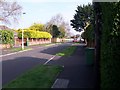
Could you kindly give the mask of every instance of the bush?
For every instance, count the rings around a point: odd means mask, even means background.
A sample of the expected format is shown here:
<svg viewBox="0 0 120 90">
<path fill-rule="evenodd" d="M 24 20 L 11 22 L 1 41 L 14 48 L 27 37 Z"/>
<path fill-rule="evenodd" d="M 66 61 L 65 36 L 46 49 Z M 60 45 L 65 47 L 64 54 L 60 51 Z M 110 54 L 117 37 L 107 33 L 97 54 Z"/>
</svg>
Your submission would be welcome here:
<svg viewBox="0 0 120 90">
<path fill-rule="evenodd" d="M 42 38 L 48 39 L 52 37 L 50 33 L 46 32 L 35 31 L 31 30 L 24 30 L 24 38 L 34 38 L 38 39 L 39 38 L 44 39 Z M 22 38 L 22 31 L 20 29 L 18 32 L 18 37 L 21 38 Z"/>
<path fill-rule="evenodd" d="M 100 67 L 101 71 L 101 87 L 104 88 L 120 88 L 120 70 L 119 72 L 120 66 L 120 30 L 119 32 L 120 28 L 120 2 L 118 3 L 101 3 L 102 9 L 102 22 L 103 20 L 102 26 L 102 30 L 101 47 L 101 60 L 100 64 L 101 68 Z"/>
<path fill-rule="evenodd" d="M 0 34 L 1 38 L 0 37 L 1 41 L 0 39 L 1 42 L 0 43 L 3 44 L 11 44 L 11 46 L 14 42 L 14 35 L 12 31 L 4 30 L 0 30 Z"/>
</svg>

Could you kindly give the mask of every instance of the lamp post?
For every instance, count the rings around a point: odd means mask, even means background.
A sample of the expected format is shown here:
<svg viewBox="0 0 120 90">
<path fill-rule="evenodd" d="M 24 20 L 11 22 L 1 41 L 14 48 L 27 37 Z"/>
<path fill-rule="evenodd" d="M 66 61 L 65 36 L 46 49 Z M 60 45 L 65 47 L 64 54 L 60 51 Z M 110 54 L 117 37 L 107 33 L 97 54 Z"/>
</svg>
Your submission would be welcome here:
<svg viewBox="0 0 120 90">
<path fill-rule="evenodd" d="M 22 28 L 22 50 L 24 50 L 24 33 L 23 35 L 24 31 Z M 23 13 L 21 14 L 25 14 L 27 13 Z"/>
</svg>

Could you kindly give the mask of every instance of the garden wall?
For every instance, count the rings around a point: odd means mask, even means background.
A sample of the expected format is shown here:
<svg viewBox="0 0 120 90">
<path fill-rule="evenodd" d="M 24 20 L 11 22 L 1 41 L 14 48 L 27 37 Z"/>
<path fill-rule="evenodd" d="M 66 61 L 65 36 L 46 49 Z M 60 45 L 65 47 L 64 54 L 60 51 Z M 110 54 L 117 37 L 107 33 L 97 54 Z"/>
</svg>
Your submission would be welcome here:
<svg viewBox="0 0 120 90">
<path fill-rule="evenodd" d="M 51 39 L 29 39 L 29 45 L 33 45 L 42 44 L 51 43 Z M 17 38 L 16 41 L 15 45 L 13 46 L 21 46 L 22 44 L 22 39 Z M 24 39 L 24 45 L 26 45 L 26 43 L 27 39 Z"/>
<path fill-rule="evenodd" d="M 65 40 L 62 38 L 53 38 L 52 37 L 51 42 L 55 43 L 56 42 L 63 42 Z"/>
<path fill-rule="evenodd" d="M 44 44 L 51 43 L 51 39 L 29 39 L 29 45 L 31 45 Z M 20 47 L 22 44 L 22 39 L 16 38 L 15 38 L 14 42 L 14 46 L 12 47 Z M 0 44 L 0 49 L 10 48 L 10 44 Z M 27 39 L 24 39 L 24 45 L 26 45 L 26 43 Z"/>
<path fill-rule="evenodd" d="M 10 44 L 0 44 L 0 49 L 9 48 L 10 48 Z"/>
</svg>

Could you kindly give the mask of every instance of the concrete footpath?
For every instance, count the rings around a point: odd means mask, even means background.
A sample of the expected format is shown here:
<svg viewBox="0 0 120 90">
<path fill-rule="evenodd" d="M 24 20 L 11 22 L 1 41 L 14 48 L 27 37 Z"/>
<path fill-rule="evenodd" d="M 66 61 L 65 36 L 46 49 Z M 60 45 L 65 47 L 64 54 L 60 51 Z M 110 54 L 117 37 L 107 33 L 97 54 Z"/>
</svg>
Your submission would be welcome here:
<svg viewBox="0 0 120 90">
<path fill-rule="evenodd" d="M 64 67 L 63 71 L 59 74 L 53 86 L 51 87 L 54 88 L 94 88 L 95 86 L 95 82 L 94 78 L 95 78 L 94 66 L 91 66 L 86 64 L 85 51 L 85 47 L 83 46 L 77 45 L 77 48 L 75 52 L 72 56 L 59 58 L 58 60 L 53 60 L 48 63 L 50 65 L 60 65 Z"/>
</svg>

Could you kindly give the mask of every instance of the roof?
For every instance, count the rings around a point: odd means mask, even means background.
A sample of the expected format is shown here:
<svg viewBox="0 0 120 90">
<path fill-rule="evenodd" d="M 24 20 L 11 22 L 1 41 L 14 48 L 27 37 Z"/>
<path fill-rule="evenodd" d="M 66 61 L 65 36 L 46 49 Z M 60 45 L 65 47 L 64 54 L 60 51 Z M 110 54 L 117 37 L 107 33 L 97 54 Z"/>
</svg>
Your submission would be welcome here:
<svg viewBox="0 0 120 90">
<path fill-rule="evenodd" d="M 13 30 L 8 27 L 4 25 L 0 25 L 0 30 Z M 13 31 L 14 35 L 17 35 L 17 32 L 15 31 Z"/>
<path fill-rule="evenodd" d="M 4 25 L 0 25 L 0 30 L 11 30 L 11 29 Z"/>
</svg>

